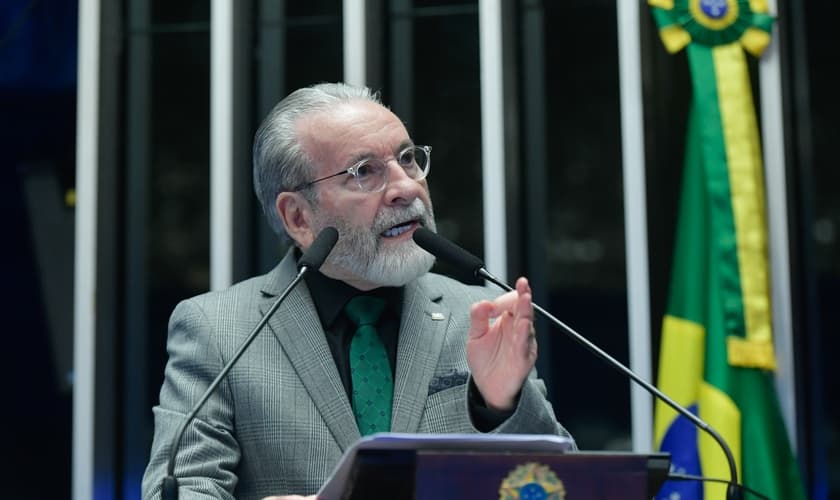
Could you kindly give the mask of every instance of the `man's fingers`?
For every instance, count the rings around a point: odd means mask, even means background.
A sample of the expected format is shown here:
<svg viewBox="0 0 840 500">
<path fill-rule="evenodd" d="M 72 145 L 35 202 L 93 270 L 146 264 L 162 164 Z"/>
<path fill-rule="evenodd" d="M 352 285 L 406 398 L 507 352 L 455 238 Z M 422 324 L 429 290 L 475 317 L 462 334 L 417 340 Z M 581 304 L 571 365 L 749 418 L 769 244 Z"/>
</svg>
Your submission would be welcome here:
<svg viewBox="0 0 840 500">
<path fill-rule="evenodd" d="M 514 334 L 525 336 L 532 327 L 534 314 L 532 304 L 532 293 L 528 280 L 522 277 L 516 281 L 515 290 L 504 294 L 491 301 L 482 301 L 473 305 L 470 312 L 471 317 L 470 338 L 478 338 L 484 335 L 489 329 L 491 320 L 496 328 L 497 326 Z"/>
<path fill-rule="evenodd" d="M 484 300 L 477 303 L 473 304 L 470 310 L 470 319 L 469 338 L 478 338 L 482 336 L 487 332 L 489 325 L 489 320 L 494 309 L 493 304 L 488 301 Z"/>
<path fill-rule="evenodd" d="M 534 311 L 532 303 L 532 296 L 530 291 L 519 294 L 516 306 L 516 315 L 517 319 L 522 319 L 533 323 L 534 315 Z"/>
<path fill-rule="evenodd" d="M 531 293 L 531 289 L 528 281 L 526 277 L 521 277 L 517 279 L 515 286 L 516 290 L 519 294 L 526 293 Z"/>
<path fill-rule="evenodd" d="M 519 295 L 517 291 L 511 291 L 495 298 L 492 302 L 493 307 L 491 313 L 492 316 L 499 316 L 506 311 L 514 311 L 515 308 L 518 307 Z"/>
</svg>

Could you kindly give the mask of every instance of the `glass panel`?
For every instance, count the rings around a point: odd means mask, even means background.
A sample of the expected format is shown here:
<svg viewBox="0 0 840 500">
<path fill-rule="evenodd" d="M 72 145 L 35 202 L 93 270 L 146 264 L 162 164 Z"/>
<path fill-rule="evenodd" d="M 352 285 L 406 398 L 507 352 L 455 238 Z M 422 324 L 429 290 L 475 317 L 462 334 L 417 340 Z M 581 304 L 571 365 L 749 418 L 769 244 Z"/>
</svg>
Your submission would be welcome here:
<svg viewBox="0 0 840 500">
<path fill-rule="evenodd" d="M 572 2 L 544 2 L 546 142 L 544 146 L 546 162 L 547 202 L 544 208 L 547 221 L 546 234 L 532 233 L 527 236 L 529 245 L 545 245 L 547 260 L 542 274 L 547 283 L 549 297 L 548 310 L 624 364 L 628 364 L 628 340 L 618 60 L 616 2 L 581 0 Z M 628 380 L 624 377 L 553 328 L 551 342 L 550 363 L 558 416 L 576 437 L 580 446 L 589 449 L 630 449 L 630 424 Z"/>
<path fill-rule="evenodd" d="M 411 47 L 394 46 L 394 50 L 406 50 L 393 55 L 408 60 L 407 64 L 414 68 L 410 83 L 411 94 L 407 97 L 410 109 L 395 108 L 395 112 L 406 121 L 410 133 L 417 143 L 432 145 L 433 149 L 433 163 L 428 179 L 439 232 L 480 256 L 483 252 L 482 174 L 481 155 L 481 110 L 479 76 L 478 18 L 476 13 L 413 17 Z M 438 264 L 440 268 L 464 281 L 475 281 L 474 277 Z M 404 86 L 398 83 L 387 90 L 392 93 Z M 392 75 L 393 81 L 407 75 Z M 405 102 L 407 96 L 402 96 L 397 102 Z"/>
<path fill-rule="evenodd" d="M 288 91 L 312 84 L 327 81 L 333 82 L 343 80 L 343 70 L 341 2 L 314 2 L 311 9 L 294 15 L 292 12 L 305 10 L 299 7 L 309 2 L 290 2 L 288 16 L 288 37 L 286 54 L 278 63 L 285 65 L 285 71 L 288 76 Z M 298 50 L 297 47 L 306 47 L 306 50 Z M 293 9 L 293 5 L 299 8 Z M 318 9 L 313 8 L 321 5 Z"/>
<path fill-rule="evenodd" d="M 209 32 L 206 27 L 181 33 L 152 35 L 150 68 L 148 168 L 148 215 L 147 234 L 149 273 L 148 303 L 152 343 L 150 353 L 155 361 L 148 369 L 157 383 L 149 385 L 156 401 L 165 362 L 165 340 L 168 317 L 177 301 L 207 290 L 209 286 L 209 68 Z"/>
<path fill-rule="evenodd" d="M 157 292 L 176 289 L 181 293 L 199 292 L 208 289 L 209 244 L 209 38 L 207 31 L 157 37 L 152 44 L 153 55 L 150 103 L 151 110 L 149 155 L 150 181 L 149 231 L 151 284 L 150 299 L 159 296 Z"/>
<path fill-rule="evenodd" d="M 211 5 L 210 0 L 180 0 L 176 2 L 169 0 L 133 0 L 127 3 L 132 6 L 139 4 L 148 4 L 150 9 L 150 27 L 160 27 L 162 25 L 171 23 L 177 25 L 196 23 L 210 23 Z"/>
<path fill-rule="evenodd" d="M 801 308 L 805 327 L 801 333 L 805 353 L 804 358 L 798 355 L 804 374 L 799 389 L 808 399 L 807 408 L 797 407 L 800 418 L 808 414 L 806 425 L 809 430 L 800 446 L 811 447 L 810 467 L 812 498 L 840 498 L 840 443 L 840 405 L 831 381 L 840 380 L 840 370 L 835 358 L 840 346 L 836 332 L 840 331 L 840 257 L 840 198 L 837 194 L 840 173 L 836 167 L 838 129 L 836 118 L 840 112 L 839 79 L 835 70 L 836 44 L 828 34 L 835 30 L 836 4 L 829 2 L 803 3 L 799 5 L 790 5 L 790 13 L 804 17 L 796 25 L 804 27 L 799 39 L 790 40 L 794 50 L 800 49 L 801 59 L 793 65 L 791 78 L 808 85 L 797 98 L 797 103 L 808 107 L 797 111 L 811 120 L 806 122 L 810 136 L 800 130 L 796 152 L 800 159 L 796 180 L 800 198 L 797 210 L 801 223 L 796 239 L 802 242 L 800 264 L 807 275 L 801 278 L 803 293 L 796 300 Z M 809 102 L 802 102 L 802 95 L 810 97 Z"/>
</svg>

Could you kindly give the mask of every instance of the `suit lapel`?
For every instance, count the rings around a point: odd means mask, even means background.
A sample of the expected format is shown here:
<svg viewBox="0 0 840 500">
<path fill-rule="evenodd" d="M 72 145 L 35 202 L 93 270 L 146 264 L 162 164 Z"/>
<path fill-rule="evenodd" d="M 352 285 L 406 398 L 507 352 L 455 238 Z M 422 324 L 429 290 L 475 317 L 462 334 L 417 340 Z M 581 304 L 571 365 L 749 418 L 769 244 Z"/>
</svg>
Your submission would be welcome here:
<svg viewBox="0 0 840 500">
<path fill-rule="evenodd" d="M 304 283 L 300 283 L 291 293 L 269 321 L 268 325 L 279 342 L 326 424 L 343 451 L 360 438 L 354 415 L 333 359 L 310 295 Z M 281 262 L 266 278 L 260 310 L 264 314 L 293 279 L 297 273 L 296 263 L 291 250 Z"/>
<path fill-rule="evenodd" d="M 392 416 L 392 432 L 417 432 L 428 396 L 429 385 L 437 365 L 451 313 L 440 302 L 441 294 L 427 289 L 422 284 L 422 278 L 405 286 L 405 301 L 401 321 L 397 357 Z"/>
</svg>

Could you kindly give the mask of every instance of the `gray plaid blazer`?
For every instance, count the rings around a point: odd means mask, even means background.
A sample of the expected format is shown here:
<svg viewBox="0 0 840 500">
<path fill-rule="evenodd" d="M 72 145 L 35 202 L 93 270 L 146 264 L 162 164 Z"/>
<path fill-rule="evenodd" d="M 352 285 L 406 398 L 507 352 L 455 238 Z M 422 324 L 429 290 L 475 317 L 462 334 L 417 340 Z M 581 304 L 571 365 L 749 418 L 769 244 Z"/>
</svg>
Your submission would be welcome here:
<svg viewBox="0 0 840 500">
<path fill-rule="evenodd" d="M 258 499 L 268 495 L 315 493 L 330 474 L 345 450 L 361 437 L 353 413 L 305 283 L 298 284 L 186 430 L 178 451 L 175 470 L 182 500 L 216 498 Z M 469 379 L 465 351 L 470 305 L 491 295 L 486 288 L 468 286 L 445 277 L 429 273 L 405 287 L 396 366 L 392 423 L 393 433 L 445 433 L 476 432 L 468 411 L 467 383 Z M 273 271 L 219 292 L 206 293 L 181 302 L 171 315 L 167 348 L 169 356 L 158 406 L 154 407 L 155 429 L 150 461 L 142 483 L 143 499 L 159 498 L 171 440 L 178 427 L 217 374 L 298 271 L 291 251 Z M 516 411 L 493 432 L 512 433 L 568 434 L 557 422 L 543 385 L 534 372 L 524 385 Z"/>
</svg>

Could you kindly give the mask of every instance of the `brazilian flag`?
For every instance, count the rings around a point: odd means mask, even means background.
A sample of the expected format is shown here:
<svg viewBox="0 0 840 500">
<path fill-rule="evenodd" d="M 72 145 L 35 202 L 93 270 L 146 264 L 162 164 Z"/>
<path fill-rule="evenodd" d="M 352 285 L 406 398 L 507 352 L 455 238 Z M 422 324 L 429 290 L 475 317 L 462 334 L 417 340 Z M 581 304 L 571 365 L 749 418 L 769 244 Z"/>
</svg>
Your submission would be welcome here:
<svg viewBox="0 0 840 500">
<path fill-rule="evenodd" d="M 686 48 L 693 84 L 693 95 L 688 124 L 684 171 L 668 309 L 663 324 L 658 381 L 659 388 L 712 426 L 732 448 L 740 483 L 773 499 L 805 499 L 798 467 L 791 450 L 774 388 L 775 359 L 771 323 L 764 189 L 760 145 L 744 49 L 758 57 L 769 43 L 773 18 L 768 15 L 765 0 L 649 0 L 662 40 L 671 53 Z M 715 440 L 661 402 L 656 402 L 654 435 L 658 449 L 672 453 L 672 470 L 681 473 L 728 480 L 731 476 L 726 457 Z M 711 482 L 669 481 L 661 488 L 658 499 L 725 499 L 726 485 Z"/>
</svg>

